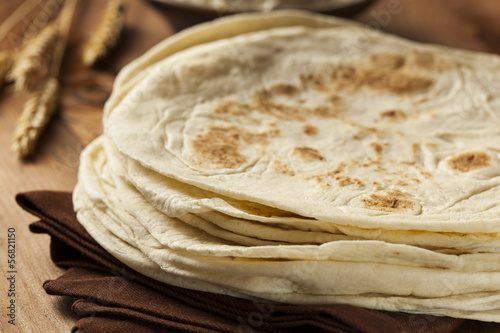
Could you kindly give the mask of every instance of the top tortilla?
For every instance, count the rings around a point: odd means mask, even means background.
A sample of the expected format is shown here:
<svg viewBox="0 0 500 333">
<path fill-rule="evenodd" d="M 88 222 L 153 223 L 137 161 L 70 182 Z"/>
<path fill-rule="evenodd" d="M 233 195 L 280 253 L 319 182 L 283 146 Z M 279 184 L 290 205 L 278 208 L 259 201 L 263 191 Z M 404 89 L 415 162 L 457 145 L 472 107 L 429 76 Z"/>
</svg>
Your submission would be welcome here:
<svg viewBox="0 0 500 333">
<path fill-rule="evenodd" d="M 331 29 L 293 26 L 247 33 L 188 48 L 157 62 L 143 79 L 124 96 L 107 115 L 105 131 L 122 153 L 165 176 L 240 200 L 247 200 L 324 221 L 367 228 L 470 232 L 499 232 L 500 228 L 498 193 L 499 189 L 500 113 L 496 91 L 499 87 L 492 74 L 500 63 L 496 56 L 425 46 L 367 30 L 343 21 Z M 288 12 L 259 15 L 282 17 Z"/>
</svg>

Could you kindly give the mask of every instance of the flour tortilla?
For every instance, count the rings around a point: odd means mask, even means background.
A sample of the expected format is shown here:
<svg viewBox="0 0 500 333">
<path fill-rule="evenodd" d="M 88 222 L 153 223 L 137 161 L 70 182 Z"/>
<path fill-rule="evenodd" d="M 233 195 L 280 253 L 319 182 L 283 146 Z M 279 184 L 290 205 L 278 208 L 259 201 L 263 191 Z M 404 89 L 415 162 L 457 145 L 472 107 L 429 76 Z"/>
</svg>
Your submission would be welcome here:
<svg viewBox="0 0 500 333">
<path fill-rule="evenodd" d="M 306 14 L 302 11 L 282 10 L 282 11 L 270 14 L 247 14 L 231 15 L 193 26 L 181 31 L 159 43 L 140 57 L 134 60 L 119 72 L 114 82 L 112 93 L 105 105 L 103 120 L 107 120 L 108 116 L 116 106 L 126 95 L 131 89 L 142 82 L 145 78 L 153 73 L 158 69 L 154 65 L 159 61 L 181 51 L 185 50 L 193 46 L 207 43 L 222 39 L 236 36 L 241 34 L 269 29 L 278 27 L 295 26 L 322 27 L 336 27 L 348 24 L 354 26 L 359 24 L 339 18 L 334 19 L 324 16 Z M 141 85 L 142 89 L 147 90 L 146 86 Z"/>
<path fill-rule="evenodd" d="M 454 296 L 428 299 L 408 296 L 403 297 L 371 294 L 367 295 L 338 295 L 286 294 L 268 293 L 264 294 L 252 293 L 252 295 L 237 292 L 226 287 L 219 286 L 200 280 L 198 275 L 190 276 L 181 275 L 178 270 L 172 273 L 154 263 L 137 248 L 131 246 L 102 228 L 102 225 L 97 225 L 88 229 L 89 233 L 112 254 L 130 267 L 152 278 L 172 285 L 191 289 L 211 292 L 259 301 L 260 300 L 291 303 L 301 305 L 347 304 L 364 307 L 389 311 L 400 311 L 413 313 L 439 315 L 487 321 L 500 321 L 500 310 L 497 309 L 500 296 L 496 293 L 471 293 Z M 78 215 L 82 221 L 95 221 L 100 219 L 88 211 L 82 212 Z"/>
<path fill-rule="evenodd" d="M 436 48 L 416 44 L 378 34 L 360 42 L 358 54 L 347 59 L 339 47 L 351 38 L 356 27 L 346 26 L 321 30 L 302 27 L 282 28 L 247 34 L 198 46 L 175 54 L 157 64 L 157 71 L 147 77 L 114 108 L 105 124 L 105 130 L 122 153 L 161 174 L 195 186 L 240 200 L 247 200 L 323 221 L 365 228 L 477 233 L 500 232 L 498 194 L 500 181 L 498 112 L 495 96 L 482 85 L 499 63 L 498 57 L 458 52 L 452 56 Z M 381 65 L 385 74 L 397 80 L 379 83 Z M 223 158 L 217 154 L 221 148 L 228 149 Z M 475 112 L 466 112 L 470 105 L 477 105 Z M 461 121 L 449 128 L 458 114 Z M 348 87 L 353 84 L 361 84 L 355 90 Z M 346 83 L 341 90 L 336 82 Z"/>
<path fill-rule="evenodd" d="M 400 311 L 413 313 L 439 315 L 487 321 L 500 322 L 500 312 L 498 305 L 500 298 L 499 294 L 483 292 L 477 293 L 469 293 L 461 295 L 429 299 L 409 296 L 402 297 L 372 294 L 368 295 L 326 295 L 304 294 L 284 294 L 270 293 L 262 294 L 254 293 L 246 294 L 232 290 L 224 286 L 219 286 L 200 280 L 199 275 L 191 276 L 180 275 L 179 271 L 169 272 L 153 262 L 138 249 L 129 245 L 110 233 L 106 233 L 98 224 L 94 228 L 90 227 L 87 231 L 112 254 L 130 267 L 156 280 L 176 286 L 202 291 L 206 291 L 259 301 L 269 302 L 270 301 L 304 305 L 346 304 L 389 311 Z M 79 214 L 79 218 L 84 221 L 90 220 L 95 221 L 100 219 L 87 211 Z"/>
<path fill-rule="evenodd" d="M 195 230 L 187 226 L 182 230 L 173 227 L 175 220 L 160 213 L 154 214 L 154 210 L 140 194 L 124 183 L 113 186 L 113 179 L 107 179 L 104 163 L 94 172 L 101 172 L 98 183 L 79 183 L 75 189 L 74 200 L 79 220 L 94 238 L 115 256 L 140 272 L 174 285 L 235 295 L 258 296 L 273 300 L 302 304 L 313 304 L 348 303 L 388 310 L 393 309 L 466 317 L 498 320 L 498 311 L 491 299 L 493 295 L 486 291 L 496 287 L 497 272 L 481 272 L 481 269 L 498 269 L 498 256 L 484 255 L 472 255 L 458 256 L 438 254 L 429 251 L 403 245 L 394 245 L 371 241 L 361 242 L 333 242 L 320 247 L 296 246 L 277 246 L 274 251 L 287 255 L 311 256 L 312 260 L 269 261 L 263 253 L 272 252 L 271 247 L 241 247 L 222 244 L 218 247 L 210 243 L 211 252 L 202 254 L 205 244 L 187 230 Z M 169 231 L 161 234 L 174 240 L 170 244 L 192 243 L 185 251 L 178 247 L 176 251 L 158 242 L 144 225 L 144 222 L 162 224 Z M 108 226 L 116 224 L 115 217 L 128 226 L 132 232 L 124 242 Z M 85 188 L 93 188 L 94 197 L 91 201 L 86 195 Z M 93 142 L 82 155 L 83 163 L 90 150 L 97 146 Z M 96 194 L 105 191 L 101 196 L 107 203 L 96 200 Z M 471 295 L 482 301 L 475 304 L 470 302 Z M 322 251 L 329 256 L 323 259 L 316 256 Z M 442 267 L 451 264 L 461 272 Z M 245 255 L 253 253 L 258 255 L 255 260 Z M 220 256 L 227 250 L 231 256 Z M 491 263 L 486 263 L 485 258 L 491 258 Z M 475 313 L 486 309 L 491 312 Z M 93 172 L 85 168 L 83 172 Z M 288 251 L 295 248 L 301 251 Z M 141 224 L 137 218 L 144 219 Z M 360 294 L 374 293 L 370 296 Z M 469 302 L 459 301 L 466 298 Z"/>
<path fill-rule="evenodd" d="M 252 11 L 267 11 L 277 9 L 293 8 L 297 9 L 321 11 L 330 10 L 357 4 L 367 0 L 247 0 L 243 1 L 221 0 L 156 0 L 168 4 L 191 8 L 214 10 L 222 13 Z"/>
<path fill-rule="evenodd" d="M 446 233 L 423 231 L 390 230 L 382 229 L 363 229 L 355 227 L 345 226 L 304 218 L 286 216 L 290 213 L 268 207 L 248 202 L 242 202 L 191 186 L 161 175 L 120 154 L 112 142 L 108 138 L 103 138 L 103 146 L 110 159 L 111 168 L 126 175 L 127 180 L 131 182 L 153 206 L 168 216 L 179 217 L 189 213 L 197 215 L 233 233 L 263 239 L 296 243 L 323 243 L 329 241 L 344 239 L 370 239 L 437 249 L 444 251 L 459 253 L 490 252 L 500 252 L 500 236 L 496 233 L 474 233 L 468 234 L 452 232 Z"/>
<path fill-rule="evenodd" d="M 237 257 L 263 259 L 326 260 L 368 262 L 386 263 L 412 266 L 437 267 L 468 272 L 486 271 L 493 272 L 500 269 L 500 254 L 488 253 L 454 255 L 437 253 L 432 251 L 402 244 L 391 244 L 379 241 L 365 240 L 347 241 L 343 240 L 326 243 L 322 245 L 298 245 L 238 246 L 225 240 L 212 236 L 177 219 L 166 215 L 154 208 L 133 186 L 118 175 L 107 170 L 105 151 L 102 147 L 102 140 L 98 139 L 89 145 L 81 155 L 81 165 L 79 173 L 79 183 L 87 199 L 80 199 L 79 195 L 74 195 L 75 207 L 77 211 L 94 207 L 104 208 L 107 215 L 120 221 L 105 225 L 118 237 L 122 237 L 112 226 L 121 225 L 123 229 L 129 230 L 126 242 L 133 243 L 132 238 L 139 239 L 148 233 L 163 245 L 173 250 L 188 252 L 199 256 L 214 257 Z"/>
</svg>

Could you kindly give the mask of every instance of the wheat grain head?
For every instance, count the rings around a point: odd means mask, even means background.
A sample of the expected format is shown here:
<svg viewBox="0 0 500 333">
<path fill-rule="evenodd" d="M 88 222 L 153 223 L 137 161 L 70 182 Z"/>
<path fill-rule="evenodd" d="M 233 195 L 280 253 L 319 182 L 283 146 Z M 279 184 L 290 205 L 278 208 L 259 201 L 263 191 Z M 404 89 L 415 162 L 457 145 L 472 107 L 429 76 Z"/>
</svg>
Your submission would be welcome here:
<svg viewBox="0 0 500 333">
<path fill-rule="evenodd" d="M 55 78 L 50 76 L 44 83 L 41 88 L 31 93 L 25 104 L 17 125 L 15 130 L 11 148 L 16 158 L 20 160 L 28 156 L 33 150 L 39 138 L 46 126 L 49 120 L 55 111 L 59 88 L 59 81 Z"/>
</svg>

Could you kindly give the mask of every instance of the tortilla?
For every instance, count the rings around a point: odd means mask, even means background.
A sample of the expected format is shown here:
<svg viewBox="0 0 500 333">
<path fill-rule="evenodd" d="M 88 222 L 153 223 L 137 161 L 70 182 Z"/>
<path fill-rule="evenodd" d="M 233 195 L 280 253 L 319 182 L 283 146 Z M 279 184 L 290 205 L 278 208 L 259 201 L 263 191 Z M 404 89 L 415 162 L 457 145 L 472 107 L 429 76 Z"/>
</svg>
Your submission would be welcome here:
<svg viewBox="0 0 500 333">
<path fill-rule="evenodd" d="M 494 86 L 486 88 L 491 73 L 499 64 L 498 57 L 466 52 L 446 52 L 433 46 L 425 46 L 380 34 L 372 34 L 358 44 L 359 53 L 347 59 L 340 46 L 351 39 L 358 26 L 343 25 L 338 27 L 317 29 L 302 27 L 276 28 L 237 36 L 193 47 L 158 62 L 155 69 L 114 108 L 105 124 L 105 131 L 122 153 L 163 175 L 232 198 L 254 202 L 319 220 L 363 228 L 449 232 L 498 232 L 500 228 L 498 193 L 500 184 L 498 154 L 500 148 L 499 111 L 495 107 Z M 467 111 L 471 105 L 476 107 L 473 113 Z"/>
<path fill-rule="evenodd" d="M 500 265 L 499 254 L 447 255 L 405 245 L 390 244 L 377 241 L 340 241 L 327 243 L 320 246 L 238 246 L 216 238 L 185 224 L 154 209 L 140 193 L 114 173 L 109 172 L 101 140 L 96 140 L 83 151 L 80 173 L 88 177 L 95 177 L 95 182 L 80 181 L 74 192 L 75 209 L 79 220 L 92 236 L 112 254 L 141 273 L 179 286 L 246 297 L 259 297 L 299 304 L 326 304 L 344 302 L 382 309 L 394 309 L 397 302 L 402 310 L 409 310 L 421 313 L 449 313 L 472 318 L 494 318 L 497 310 L 493 304 L 485 301 L 477 304 L 451 302 L 446 298 L 470 300 L 470 293 L 489 299 L 497 287 L 495 283 Z M 493 314 L 475 312 L 477 307 L 482 312 L 487 307 Z M 121 226 L 122 232 L 116 232 L 116 226 Z M 442 309 L 445 303 L 448 310 Z"/>
<path fill-rule="evenodd" d="M 151 205 L 130 183 L 114 172 L 110 172 L 106 154 L 102 146 L 102 140 L 98 139 L 91 143 L 82 153 L 79 181 L 87 199 L 80 200 L 78 195 L 74 196 L 76 211 L 91 207 L 104 208 L 111 217 L 117 220 L 117 223 L 107 223 L 106 227 L 116 235 L 132 243 L 131 239 L 150 234 L 164 245 L 175 250 L 192 252 L 199 255 L 229 257 L 297 259 L 326 259 L 364 261 L 363 256 L 370 258 L 367 262 L 375 261 L 373 256 L 378 257 L 377 251 L 367 251 L 361 250 L 358 254 L 356 248 L 379 243 L 384 252 L 380 260 L 403 260 L 408 265 L 413 264 L 426 266 L 431 264 L 438 267 L 459 268 L 468 271 L 494 271 L 500 268 L 500 254 L 494 253 L 465 254 L 458 256 L 439 253 L 417 247 L 400 244 L 393 244 L 370 240 L 357 240 L 353 241 L 343 240 L 329 242 L 321 245 L 273 245 L 256 247 L 236 246 L 232 242 L 210 235 L 201 229 L 187 225 L 181 220 L 164 214 Z M 142 229 L 141 233 L 137 233 L 136 227 Z M 128 236 L 121 236 L 126 229 Z M 330 250 L 333 245 L 336 250 Z M 487 264 L 481 264 L 485 259 Z M 183 244 L 196 244 L 192 246 Z"/>
</svg>

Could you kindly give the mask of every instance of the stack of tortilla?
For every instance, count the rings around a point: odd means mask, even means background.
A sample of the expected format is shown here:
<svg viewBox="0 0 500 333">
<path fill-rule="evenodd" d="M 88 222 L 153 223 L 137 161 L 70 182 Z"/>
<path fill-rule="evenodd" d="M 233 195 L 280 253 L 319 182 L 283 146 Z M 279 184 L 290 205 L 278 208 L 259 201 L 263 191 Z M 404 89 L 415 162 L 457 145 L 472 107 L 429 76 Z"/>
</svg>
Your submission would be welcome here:
<svg viewBox="0 0 500 333">
<path fill-rule="evenodd" d="M 415 43 L 368 29 L 349 21 L 298 11 L 279 11 L 268 13 L 236 15 L 191 28 L 164 41 L 120 72 L 104 115 L 104 134 L 82 152 L 78 183 L 73 195 L 78 220 L 105 249 L 138 272 L 172 285 L 224 294 L 296 304 L 347 304 L 383 310 L 431 314 L 500 322 L 500 80 L 493 75 L 500 67 L 500 57 Z"/>
</svg>

